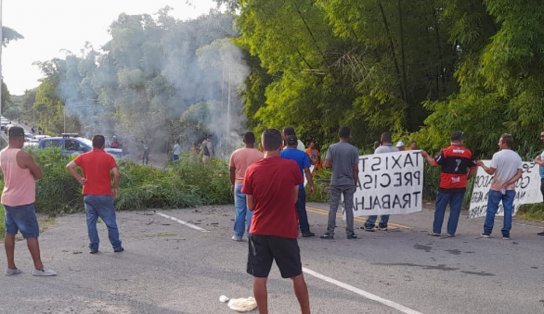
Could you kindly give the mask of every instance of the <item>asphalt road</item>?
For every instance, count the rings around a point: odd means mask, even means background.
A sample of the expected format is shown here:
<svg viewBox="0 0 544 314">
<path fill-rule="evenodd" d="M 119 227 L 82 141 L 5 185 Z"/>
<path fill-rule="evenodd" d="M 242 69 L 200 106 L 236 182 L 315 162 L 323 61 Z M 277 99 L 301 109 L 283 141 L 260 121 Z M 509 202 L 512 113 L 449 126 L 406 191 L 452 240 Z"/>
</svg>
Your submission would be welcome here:
<svg viewBox="0 0 544 314">
<path fill-rule="evenodd" d="M 84 214 L 75 214 L 57 218 L 53 223 L 47 224 L 40 238 L 44 263 L 59 273 L 58 277 L 44 278 L 30 276 L 32 264 L 24 242 L 17 242 L 16 259 L 18 267 L 24 271 L 21 275 L 0 278 L 0 313 L 234 313 L 218 300 L 220 294 L 233 298 L 252 296 L 252 278 L 245 273 L 247 242 L 230 241 L 233 211 L 232 206 L 159 211 L 165 215 L 179 219 L 175 221 L 152 212 L 122 212 L 117 215 L 126 252 L 112 253 L 103 224 L 99 225 L 102 241 L 101 252 L 96 255 L 88 255 Z M 391 231 L 366 232 L 359 230 L 359 239 L 347 240 L 343 231 L 344 223 L 340 218 L 335 239 L 303 238 L 299 240 L 313 313 L 544 313 L 544 238 L 536 235 L 544 226 L 515 219 L 511 240 L 502 240 L 496 230 L 494 239 L 480 239 L 483 220 L 461 218 L 458 237 L 452 238 L 435 238 L 427 235 L 432 222 L 432 209 L 420 213 L 391 217 Z M 292 292 L 290 280 L 282 280 L 275 265 L 269 279 L 269 307 L 271 313 L 298 313 L 298 305 Z M 319 234 L 324 233 L 326 220 L 326 204 L 309 204 L 311 230 Z M 1 248 L 0 267 L 5 268 L 5 256 Z M 206 230 L 200 231 L 179 222 L 186 222 Z M 356 226 L 362 226 L 362 218 L 356 218 Z M 499 217 L 496 222 L 500 229 L 502 221 Z"/>
</svg>

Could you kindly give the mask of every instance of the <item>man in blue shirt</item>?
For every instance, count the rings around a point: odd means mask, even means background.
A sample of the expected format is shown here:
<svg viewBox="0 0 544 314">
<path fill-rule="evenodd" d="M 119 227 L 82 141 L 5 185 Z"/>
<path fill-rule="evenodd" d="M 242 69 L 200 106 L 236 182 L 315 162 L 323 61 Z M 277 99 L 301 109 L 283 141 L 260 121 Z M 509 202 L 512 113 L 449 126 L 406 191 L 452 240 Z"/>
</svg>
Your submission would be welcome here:
<svg viewBox="0 0 544 314">
<path fill-rule="evenodd" d="M 285 159 L 294 160 L 297 164 L 302 173 L 306 176 L 308 189 L 312 194 L 314 191 L 312 176 L 310 170 L 311 163 L 307 154 L 303 151 L 297 150 L 298 140 L 296 135 L 289 135 L 286 137 L 287 147 L 280 152 L 280 156 Z M 308 221 L 306 209 L 306 197 L 304 184 L 300 184 L 299 189 L 298 198 L 296 203 L 297 213 L 298 213 L 299 227 L 303 237 L 312 237 L 316 235 L 310 231 L 310 227 Z"/>
</svg>

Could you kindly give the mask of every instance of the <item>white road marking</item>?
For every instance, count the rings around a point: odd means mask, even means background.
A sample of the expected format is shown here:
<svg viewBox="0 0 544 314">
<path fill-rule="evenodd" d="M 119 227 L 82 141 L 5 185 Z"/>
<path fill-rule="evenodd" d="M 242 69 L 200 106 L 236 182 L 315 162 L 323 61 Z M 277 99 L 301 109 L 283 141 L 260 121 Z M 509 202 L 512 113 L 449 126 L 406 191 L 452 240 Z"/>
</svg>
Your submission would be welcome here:
<svg viewBox="0 0 544 314">
<path fill-rule="evenodd" d="M 210 231 L 197 226 L 179 219 L 162 213 L 160 212 L 156 212 L 156 214 L 163 217 L 174 221 L 178 223 L 186 226 L 195 230 L 202 232 L 210 232 Z"/>
<path fill-rule="evenodd" d="M 316 278 L 320 279 L 324 281 L 345 289 L 366 298 L 380 303 L 404 313 L 409 314 L 422 314 L 422 313 L 399 304 L 389 300 L 385 299 L 373 294 L 345 283 L 339 281 L 304 267 L 302 268 L 303 272 Z"/>
</svg>

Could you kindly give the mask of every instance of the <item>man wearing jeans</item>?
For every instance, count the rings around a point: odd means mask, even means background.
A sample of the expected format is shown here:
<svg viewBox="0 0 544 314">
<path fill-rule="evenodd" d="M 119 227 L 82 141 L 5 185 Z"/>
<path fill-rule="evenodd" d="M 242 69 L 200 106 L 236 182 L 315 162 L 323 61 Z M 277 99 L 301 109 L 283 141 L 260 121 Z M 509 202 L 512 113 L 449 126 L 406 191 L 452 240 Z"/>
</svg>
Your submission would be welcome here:
<svg viewBox="0 0 544 314">
<path fill-rule="evenodd" d="M 4 183 L 4 189 L 1 198 L 1 202 L 5 209 L 5 248 L 7 260 L 7 267 L 5 271 L 6 276 L 16 275 L 22 272 L 16 267 L 14 259 L 15 243 L 15 236 L 19 230 L 26 240 L 29 251 L 34 264 L 32 275 L 37 276 L 53 276 L 57 274 L 52 270 L 44 268 L 40 255 L 40 250 L 38 238 L 39 234 L 39 227 L 35 212 L 36 180 L 42 178 L 42 173 L 40 169 L 34 161 L 31 155 L 21 149 L 25 142 L 24 130 L 20 127 L 13 126 L 8 131 L 9 140 L 8 147 L 0 152 L 0 166 L 2 170 Z"/>
<path fill-rule="evenodd" d="M 489 238 L 492 232 L 495 216 L 500 202 L 502 201 L 504 212 L 504 216 L 502 232 L 503 239 L 510 240 L 510 231 L 512 226 L 513 204 L 515 196 L 515 185 L 522 175 L 522 161 L 519 155 L 511 149 L 513 145 L 513 137 L 509 134 L 504 134 L 500 137 L 498 145 L 501 151 L 494 153 L 489 168 L 480 160 L 478 164 L 484 171 L 493 176 L 490 189 L 488 195 L 488 199 L 486 217 L 482 237 Z"/>
<path fill-rule="evenodd" d="M 391 132 L 384 132 L 381 136 L 380 141 L 381 145 L 380 145 L 375 149 L 374 154 L 381 154 L 385 153 L 398 152 L 399 148 L 393 146 L 392 143 Z M 370 215 L 367 219 L 363 227 L 365 231 L 370 231 L 370 232 L 374 231 L 376 221 L 378 216 L 376 215 Z M 379 230 L 387 231 L 388 227 L 389 215 L 381 215 L 379 224 L 378 226 Z"/>
<path fill-rule="evenodd" d="M 539 172 L 541 180 L 540 188 L 542 196 L 543 196 L 543 202 L 544 200 L 544 151 L 542 151 L 542 153 L 535 158 L 534 162 L 539 165 Z M 540 132 L 540 139 L 544 144 L 544 130 Z M 542 236 L 544 236 L 544 231 L 537 233 L 537 235 Z"/>
<path fill-rule="evenodd" d="M 439 187 L 437 191 L 433 225 L 433 229 L 430 235 L 435 236 L 440 236 L 443 222 L 447 205 L 450 204 L 450 214 L 447 226 L 447 234 L 450 238 L 455 236 L 468 179 L 476 173 L 477 166 L 472 154 L 471 150 L 463 146 L 464 138 L 463 132 L 456 131 L 451 134 L 450 141 L 450 146 L 443 148 L 435 158 L 430 157 L 426 151 L 421 151 L 421 155 L 428 161 L 430 165 L 435 167 L 440 166 L 441 168 Z"/>
<path fill-rule="evenodd" d="M 341 127 L 339 131 L 339 142 L 330 146 L 327 152 L 324 168 L 332 168 L 332 174 L 330 186 L 331 199 L 328 220 L 327 232 L 320 237 L 323 239 L 333 239 L 336 225 L 336 215 L 342 193 L 344 198 L 344 207 L 346 218 L 346 233 L 347 239 L 356 239 L 357 237 L 354 231 L 353 202 L 353 198 L 356 187 L 359 185 L 358 170 L 359 155 L 357 148 L 349 143 L 350 133 L 350 129 L 346 127 Z"/>
<path fill-rule="evenodd" d="M 92 138 L 93 150 L 78 156 L 66 166 L 71 175 L 83 186 L 84 204 L 86 212 L 86 220 L 90 242 L 89 247 L 91 255 L 98 253 L 99 247 L 99 238 L 96 225 L 97 219 L 100 217 L 107 227 L 109 239 L 115 253 L 124 251 L 119 235 L 114 206 L 114 199 L 117 195 L 118 191 L 120 174 L 116 164 L 115 159 L 104 151 L 105 138 L 101 135 L 96 135 Z M 82 176 L 77 170 L 78 166 L 82 171 Z M 113 176 L 113 187 L 112 184 L 112 174 Z"/>
<path fill-rule="evenodd" d="M 243 138 L 243 142 L 245 143 L 245 147 L 237 149 L 231 154 L 229 163 L 230 169 L 230 178 L 234 195 L 235 214 L 234 233 L 231 240 L 238 241 L 242 241 L 245 230 L 251 225 L 251 220 L 252 212 L 247 210 L 246 201 L 246 195 L 241 191 L 243 180 L 247 167 L 253 163 L 263 158 L 263 154 L 254 147 L 255 137 L 252 132 L 246 132 Z"/>
</svg>

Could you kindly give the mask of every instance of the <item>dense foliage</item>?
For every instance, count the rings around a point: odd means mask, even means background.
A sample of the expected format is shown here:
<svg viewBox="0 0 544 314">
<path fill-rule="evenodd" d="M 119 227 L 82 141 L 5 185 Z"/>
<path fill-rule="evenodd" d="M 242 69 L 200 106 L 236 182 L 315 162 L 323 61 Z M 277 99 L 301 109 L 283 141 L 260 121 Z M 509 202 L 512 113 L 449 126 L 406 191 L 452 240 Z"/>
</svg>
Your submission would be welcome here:
<svg viewBox="0 0 544 314">
<path fill-rule="evenodd" d="M 170 164 L 163 169 L 141 165 L 128 161 L 123 161 L 118 164 L 121 174 L 119 196 L 116 201 L 116 207 L 120 210 L 131 210 L 153 208 L 181 208 L 217 204 L 227 204 L 232 202 L 228 166 L 224 161 L 213 159 L 209 164 L 203 164 L 193 159 L 188 155 L 184 155 L 180 161 Z M 44 175 L 37 185 L 36 205 L 38 212 L 53 215 L 83 211 L 83 204 L 80 185 L 72 178 L 65 168 L 71 157 L 60 155 L 60 151 L 56 149 L 31 151 L 36 161 L 41 168 Z"/>
</svg>

